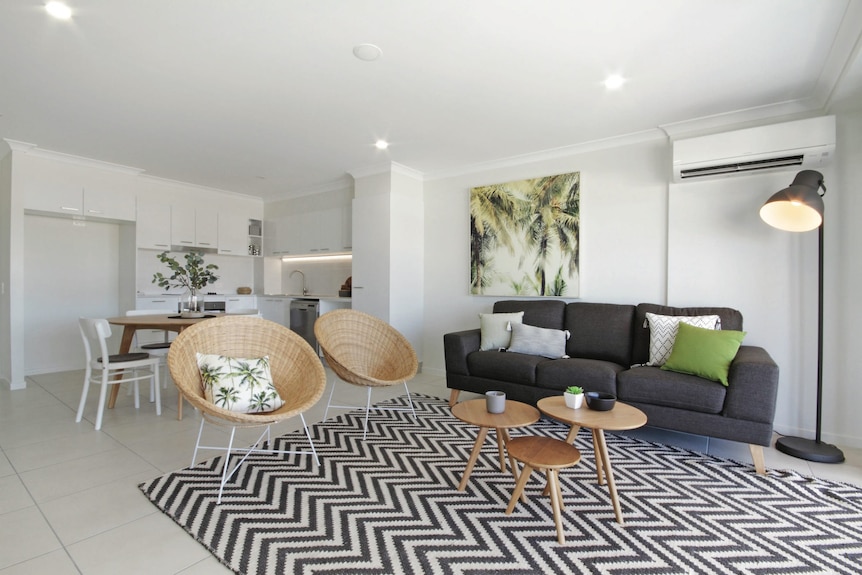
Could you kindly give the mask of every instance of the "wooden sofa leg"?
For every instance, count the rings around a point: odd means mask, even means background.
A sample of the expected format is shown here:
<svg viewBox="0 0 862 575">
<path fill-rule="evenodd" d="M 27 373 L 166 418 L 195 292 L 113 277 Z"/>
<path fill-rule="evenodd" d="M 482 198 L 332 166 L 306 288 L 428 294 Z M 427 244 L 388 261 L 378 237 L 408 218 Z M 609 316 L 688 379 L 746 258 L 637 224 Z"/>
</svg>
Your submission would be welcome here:
<svg viewBox="0 0 862 575">
<path fill-rule="evenodd" d="M 765 475 L 766 473 L 764 455 L 763 448 L 761 445 L 749 444 L 751 454 L 756 472 L 761 475 Z"/>
<path fill-rule="evenodd" d="M 460 394 L 461 390 L 456 389 L 452 389 L 450 393 L 449 403 L 448 401 L 449 407 L 450 407 L 454 406 L 457 402 L 458 398 Z"/>
</svg>

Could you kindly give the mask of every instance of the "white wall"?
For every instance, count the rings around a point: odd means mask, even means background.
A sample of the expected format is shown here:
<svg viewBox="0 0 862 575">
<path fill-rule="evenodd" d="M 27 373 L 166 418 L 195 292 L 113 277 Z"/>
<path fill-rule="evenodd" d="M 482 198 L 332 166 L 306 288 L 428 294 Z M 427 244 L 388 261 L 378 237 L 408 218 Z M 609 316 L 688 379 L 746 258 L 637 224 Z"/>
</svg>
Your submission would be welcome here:
<svg viewBox="0 0 862 575">
<path fill-rule="evenodd" d="M 110 317 L 122 314 L 120 307 L 120 225 L 89 221 L 82 224 L 68 219 L 27 215 L 25 219 L 24 234 L 24 314 L 26 318 L 23 332 L 17 337 L 23 337 L 25 370 L 26 375 L 84 368 L 83 344 L 78 329 L 78 317 Z M 120 330 L 116 330 L 112 350 L 118 349 Z"/>
<path fill-rule="evenodd" d="M 11 151 L 6 150 L 5 155 L 0 158 L 0 384 L 9 385 L 12 380 L 11 365 L 12 346 L 11 342 L 10 277 L 10 262 L 12 223 L 11 219 L 12 155 Z"/>
<path fill-rule="evenodd" d="M 442 337 L 447 332 L 478 327 L 477 313 L 490 311 L 496 298 L 469 295 L 469 189 L 475 186 L 574 171 L 581 171 L 581 301 L 637 304 L 643 302 L 676 305 L 718 305 L 739 308 L 745 319 L 746 343 L 765 347 L 779 365 L 781 373 L 776 430 L 813 437 L 816 351 L 816 234 L 791 234 L 769 228 L 758 218 L 759 207 L 770 195 L 792 182 L 795 171 L 683 185 L 670 184 L 670 144 L 663 139 L 642 143 L 428 181 L 425 185 L 425 371 L 444 373 Z M 862 323 L 862 305 L 854 288 L 862 279 L 862 233 L 855 221 L 862 213 L 859 185 L 862 180 L 862 112 L 839 115 L 838 154 L 834 166 L 822 170 L 827 181 L 826 278 L 827 297 L 824 382 L 823 439 L 851 446 L 862 446 L 862 423 L 855 408 L 862 403 L 862 390 L 856 384 L 862 365 L 856 346 L 858 326 Z"/>
<path fill-rule="evenodd" d="M 862 434 L 862 420 L 858 410 L 862 403 L 862 387 L 859 375 L 862 371 L 862 355 L 859 350 L 862 321 L 862 300 L 859 288 L 862 283 L 862 226 L 858 223 L 862 215 L 862 113 L 857 100 L 855 112 L 837 113 L 837 155 L 834 180 L 827 182 L 828 190 L 824 198 L 826 206 L 826 264 L 824 346 L 824 433 L 840 444 L 860 446 Z"/>
<path fill-rule="evenodd" d="M 471 187 L 575 171 L 581 171 L 580 293 L 582 301 L 615 303 L 664 302 L 666 289 L 667 179 L 670 164 L 669 147 L 663 138 L 611 150 L 593 151 L 574 156 L 425 182 L 425 328 L 424 332 L 425 370 L 440 373 L 444 370 L 442 336 L 448 332 L 478 327 L 478 313 L 491 311 L 494 301 L 501 298 L 470 295 L 469 231 L 469 193 Z"/>
</svg>

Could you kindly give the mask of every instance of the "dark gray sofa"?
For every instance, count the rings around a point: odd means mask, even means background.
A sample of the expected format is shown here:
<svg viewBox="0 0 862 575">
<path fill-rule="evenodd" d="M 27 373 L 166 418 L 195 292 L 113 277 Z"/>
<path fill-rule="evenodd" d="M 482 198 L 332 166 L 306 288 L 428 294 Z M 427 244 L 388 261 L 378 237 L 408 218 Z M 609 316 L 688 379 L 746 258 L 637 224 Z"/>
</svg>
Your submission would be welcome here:
<svg viewBox="0 0 862 575">
<path fill-rule="evenodd" d="M 494 390 L 504 391 L 509 399 L 535 404 L 540 398 L 561 394 L 569 385 L 579 385 L 586 390 L 609 392 L 646 413 L 650 426 L 748 443 L 757 473 L 765 473 L 762 447 L 771 443 L 778 383 L 778 367 L 764 348 L 742 345 L 730 367 L 728 386 L 694 376 L 642 365 L 649 360 L 649 328 L 644 326 L 647 312 L 663 315 L 682 316 L 714 314 L 720 316 L 722 329 L 743 330 L 740 311 L 723 307 L 678 308 L 645 303 L 629 305 L 578 302 L 568 303 L 558 300 L 505 300 L 494 303 L 494 313 L 524 312 L 523 323 L 539 327 L 570 331 L 571 335 L 566 345 L 567 359 L 550 359 L 540 356 L 498 351 L 480 351 L 480 329 L 444 334 L 444 345 L 447 385 L 451 390 L 449 404 L 454 405 L 461 390 L 479 393 Z"/>
</svg>

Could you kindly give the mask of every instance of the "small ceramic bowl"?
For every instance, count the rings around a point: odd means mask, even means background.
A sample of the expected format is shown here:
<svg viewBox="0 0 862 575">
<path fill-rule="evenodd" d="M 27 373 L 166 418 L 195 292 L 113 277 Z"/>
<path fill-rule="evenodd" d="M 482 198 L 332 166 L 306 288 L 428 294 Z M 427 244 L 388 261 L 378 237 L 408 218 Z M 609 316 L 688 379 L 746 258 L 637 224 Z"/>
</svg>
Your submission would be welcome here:
<svg viewBox="0 0 862 575">
<path fill-rule="evenodd" d="M 585 393 L 585 400 L 589 409 L 597 411 L 607 411 L 613 409 L 616 401 L 616 396 L 609 393 L 590 391 Z"/>
</svg>

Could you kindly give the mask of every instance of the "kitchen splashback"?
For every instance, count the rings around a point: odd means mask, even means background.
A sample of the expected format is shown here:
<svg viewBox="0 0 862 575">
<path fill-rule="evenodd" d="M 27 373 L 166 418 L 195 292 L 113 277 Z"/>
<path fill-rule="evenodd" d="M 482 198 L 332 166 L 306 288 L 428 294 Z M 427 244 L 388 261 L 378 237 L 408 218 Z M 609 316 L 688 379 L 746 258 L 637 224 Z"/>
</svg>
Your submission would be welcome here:
<svg viewBox="0 0 862 575">
<path fill-rule="evenodd" d="M 206 286 L 204 292 L 213 292 L 227 294 L 235 294 L 238 287 L 245 286 L 254 286 L 254 264 L 256 258 L 248 257 L 226 256 L 215 254 L 204 254 L 204 261 L 220 267 L 215 273 L 220 278 L 213 284 Z M 158 294 L 164 291 L 152 282 L 153 275 L 158 272 L 167 273 L 167 266 L 158 261 L 157 256 L 160 252 L 155 250 L 137 249 L 136 291 L 140 294 Z M 184 253 L 171 252 L 172 256 L 177 258 L 178 263 L 184 264 Z M 182 290 L 170 289 L 171 293 L 178 293 Z"/>
<path fill-rule="evenodd" d="M 300 274 L 295 274 L 292 278 L 290 274 L 295 270 L 301 270 L 305 275 L 306 287 L 309 293 L 336 295 L 340 287 L 347 277 L 352 276 L 352 260 L 337 260 L 329 262 L 323 261 L 294 263 L 282 262 L 281 289 L 280 293 L 290 294 L 295 293 L 301 293 L 302 281 Z"/>
</svg>

